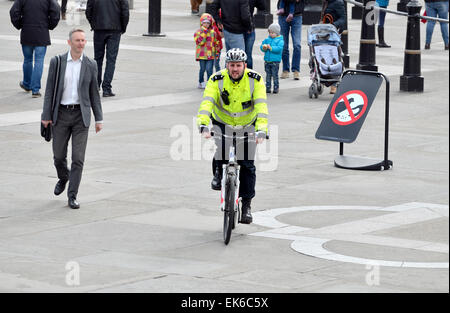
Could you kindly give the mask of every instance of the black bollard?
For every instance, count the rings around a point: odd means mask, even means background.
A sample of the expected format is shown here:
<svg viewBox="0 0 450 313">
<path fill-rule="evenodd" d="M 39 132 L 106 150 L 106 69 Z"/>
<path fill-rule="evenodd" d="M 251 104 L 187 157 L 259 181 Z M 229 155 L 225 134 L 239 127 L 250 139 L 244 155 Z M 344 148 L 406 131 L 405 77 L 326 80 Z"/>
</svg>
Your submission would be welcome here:
<svg viewBox="0 0 450 313">
<path fill-rule="evenodd" d="M 164 37 L 165 35 L 161 33 L 161 0 L 149 0 L 148 24 L 148 33 L 142 35 L 145 35 L 143 36 L 158 37 Z"/>
<path fill-rule="evenodd" d="M 311 25 L 320 23 L 321 14 L 322 10 L 322 0 L 304 0 L 305 4 L 304 9 L 302 16 L 302 24 L 305 25 Z"/>
<path fill-rule="evenodd" d="M 378 68 L 375 64 L 376 55 L 375 53 L 376 49 L 375 30 L 375 25 L 376 19 L 369 19 L 375 16 L 373 7 L 371 5 L 371 9 L 367 9 L 367 4 L 370 0 L 363 0 L 364 7 L 363 10 L 360 45 L 359 58 L 359 62 L 355 67 L 360 70 L 374 71 L 378 71 Z"/>
<path fill-rule="evenodd" d="M 424 86 L 424 79 L 421 75 L 421 61 L 420 38 L 420 18 L 413 15 L 419 15 L 421 8 L 419 1 L 415 0 L 411 0 L 407 6 L 408 13 L 407 30 L 404 59 L 404 67 L 403 74 L 400 78 L 400 91 L 408 91 L 423 92 Z"/>
<path fill-rule="evenodd" d="M 352 19 L 362 19 L 362 16 L 363 8 L 355 5 L 352 8 Z M 363 2 L 363 0 L 354 0 L 357 2 Z"/>
<path fill-rule="evenodd" d="M 273 22 L 273 15 L 269 12 L 271 12 L 271 1 L 269 0 L 265 0 L 265 11 L 262 11 L 258 10 L 254 17 L 255 28 L 262 28 L 267 29 Z"/>
<path fill-rule="evenodd" d="M 407 6 L 406 8 L 407 4 L 411 1 L 409 0 L 400 0 L 397 4 L 397 11 L 406 12 L 407 12 Z"/>
<path fill-rule="evenodd" d="M 342 45 L 343 58 L 344 62 L 344 66 L 345 68 L 349 68 L 350 66 L 350 59 L 348 53 L 348 17 L 347 2 L 344 1 L 346 16 L 345 28 L 344 29 L 341 35 Z"/>
</svg>

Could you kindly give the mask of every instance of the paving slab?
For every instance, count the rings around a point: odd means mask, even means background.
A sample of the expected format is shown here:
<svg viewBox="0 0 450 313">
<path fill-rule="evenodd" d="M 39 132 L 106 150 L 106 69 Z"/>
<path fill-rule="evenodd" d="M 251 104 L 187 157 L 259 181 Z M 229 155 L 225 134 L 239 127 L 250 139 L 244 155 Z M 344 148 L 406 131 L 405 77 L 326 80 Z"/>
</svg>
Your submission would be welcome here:
<svg viewBox="0 0 450 313">
<path fill-rule="evenodd" d="M 167 37 L 151 38 L 142 36 L 147 30 L 148 0 L 135 0 L 127 33 L 122 36 L 113 84 L 115 98 L 102 99 L 105 125 L 98 135 L 91 126 L 82 181 L 79 194 L 81 210 L 69 210 L 65 194 L 55 197 L 52 192 L 57 179 L 52 160 L 51 144 L 44 142 L 38 133 L 42 99 L 34 99 L 17 86 L 22 77 L 22 58 L 18 32 L 7 19 L 0 20 L 0 81 L 0 269 L 0 292 L 160 292 L 187 293 L 269 292 L 284 293 L 324 292 L 368 293 L 389 292 L 448 292 L 449 166 L 449 57 L 436 26 L 431 50 L 421 50 L 421 71 L 426 83 L 423 94 L 399 91 L 399 81 L 402 74 L 407 21 L 404 17 L 388 15 L 386 19 L 386 40 L 393 48 L 376 50 L 376 63 L 391 82 L 390 101 L 389 156 L 395 167 L 386 171 L 351 171 L 334 167 L 334 159 L 339 153 L 339 143 L 315 140 L 315 133 L 333 97 L 327 90 L 317 99 L 309 99 L 309 49 L 306 42 L 307 26 L 302 29 L 301 80 L 280 80 L 280 94 L 268 94 L 271 140 L 258 148 L 256 196 L 252 203 L 254 224 L 237 225 L 229 245 L 224 245 L 222 238 L 223 215 L 219 208 L 220 193 L 210 190 L 212 142 L 199 138 L 194 119 L 202 97 L 202 90 L 197 89 L 198 70 L 193 35 L 199 25 L 198 16 L 191 15 L 188 0 L 162 1 L 162 30 Z M 344 154 L 383 159 L 384 139 L 384 86 L 382 86 L 356 141 L 345 145 Z M 86 55 L 93 57 L 92 33 L 83 13 L 69 11 L 67 19 L 51 32 L 52 44 L 47 51 L 41 84 L 45 86 L 51 56 L 68 51 L 66 41 L 69 30 L 75 26 L 85 29 L 88 41 Z M 351 69 L 358 63 L 361 21 L 349 19 L 349 51 Z M 263 55 L 257 47 L 267 35 L 267 29 L 257 29 L 254 53 L 254 69 L 264 75 Z M 8 17 L 11 1 L 0 0 L 0 14 Z M 271 14 L 275 13 L 276 0 L 271 0 Z M 422 43 L 425 37 L 425 28 L 421 25 Z M 390 9 L 396 9 L 396 3 L 390 3 Z"/>
</svg>

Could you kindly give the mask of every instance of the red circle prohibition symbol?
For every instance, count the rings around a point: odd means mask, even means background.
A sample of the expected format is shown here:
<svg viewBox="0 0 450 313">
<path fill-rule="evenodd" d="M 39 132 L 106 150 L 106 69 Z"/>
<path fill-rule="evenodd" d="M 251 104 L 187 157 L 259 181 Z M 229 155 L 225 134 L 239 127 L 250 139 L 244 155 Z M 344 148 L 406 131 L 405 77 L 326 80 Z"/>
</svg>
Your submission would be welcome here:
<svg viewBox="0 0 450 313">
<path fill-rule="evenodd" d="M 335 102 L 331 110 L 331 117 L 334 123 L 338 124 L 343 126 L 353 124 L 363 116 L 367 108 L 368 104 L 368 100 L 366 94 L 360 90 L 351 90 L 341 95 Z"/>
</svg>

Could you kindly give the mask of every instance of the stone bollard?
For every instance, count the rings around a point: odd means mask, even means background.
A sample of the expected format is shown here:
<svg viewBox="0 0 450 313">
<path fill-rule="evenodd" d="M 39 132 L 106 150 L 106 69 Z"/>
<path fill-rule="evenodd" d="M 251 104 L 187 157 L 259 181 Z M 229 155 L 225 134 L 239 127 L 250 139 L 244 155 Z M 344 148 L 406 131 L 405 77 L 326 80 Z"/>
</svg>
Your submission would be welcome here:
<svg viewBox="0 0 450 313">
<path fill-rule="evenodd" d="M 269 12 L 271 12 L 271 1 L 269 0 L 265 0 L 265 11 L 260 12 L 258 9 L 257 13 L 254 16 L 255 29 L 256 28 L 262 28 L 267 29 L 273 22 L 273 15 Z"/>
<path fill-rule="evenodd" d="M 376 53 L 375 26 L 376 21 L 369 18 L 374 16 L 373 8 L 367 10 L 367 4 L 370 0 L 363 0 L 363 4 L 364 4 L 362 20 L 360 45 L 359 58 L 359 62 L 355 67 L 360 70 L 374 71 L 378 71 L 378 67 L 375 65 Z"/>
<path fill-rule="evenodd" d="M 350 59 L 348 53 L 348 17 L 347 2 L 344 1 L 345 7 L 346 17 L 345 28 L 342 33 L 341 35 L 342 45 L 343 58 L 344 62 L 344 66 L 345 68 L 349 68 L 350 66 Z"/>
<path fill-rule="evenodd" d="M 404 60 L 404 67 L 403 74 L 400 78 L 400 91 L 408 91 L 423 92 L 424 86 L 424 79 L 421 75 L 421 61 L 420 38 L 420 18 L 413 15 L 419 15 L 421 8 L 420 2 L 416 0 L 411 0 L 407 6 L 408 13 L 409 15 L 407 23 L 407 29 L 405 49 Z"/>
<path fill-rule="evenodd" d="M 161 33 L 161 0 L 149 0 L 148 21 L 148 33 L 142 35 L 145 35 L 143 36 L 156 37 L 164 37 L 165 35 Z"/>
</svg>

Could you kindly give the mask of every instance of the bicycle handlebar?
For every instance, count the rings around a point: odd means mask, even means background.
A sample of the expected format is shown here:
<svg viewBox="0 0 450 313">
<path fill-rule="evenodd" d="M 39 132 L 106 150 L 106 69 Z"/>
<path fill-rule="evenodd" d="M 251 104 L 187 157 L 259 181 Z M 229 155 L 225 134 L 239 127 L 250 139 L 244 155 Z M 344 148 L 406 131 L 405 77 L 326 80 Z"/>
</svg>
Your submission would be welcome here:
<svg viewBox="0 0 450 313">
<path fill-rule="evenodd" d="M 232 136 L 224 134 L 221 134 L 222 137 L 227 138 L 234 139 L 232 138 L 241 139 L 245 139 L 251 136 L 255 136 L 255 133 L 249 133 L 248 136 L 234 136 L 234 135 Z M 215 135 L 214 131 L 210 131 L 211 136 L 214 137 Z M 268 140 L 269 140 L 269 135 L 266 135 L 265 139 Z"/>
</svg>

